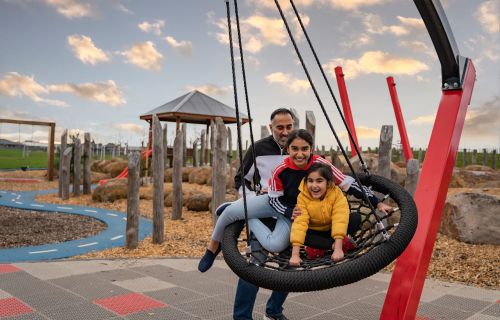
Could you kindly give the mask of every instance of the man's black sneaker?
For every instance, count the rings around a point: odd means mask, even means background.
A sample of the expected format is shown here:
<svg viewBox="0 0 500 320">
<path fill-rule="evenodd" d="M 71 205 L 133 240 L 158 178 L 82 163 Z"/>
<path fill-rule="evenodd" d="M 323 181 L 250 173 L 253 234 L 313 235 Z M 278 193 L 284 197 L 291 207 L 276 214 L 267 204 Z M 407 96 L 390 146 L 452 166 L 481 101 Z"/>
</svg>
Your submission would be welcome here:
<svg viewBox="0 0 500 320">
<path fill-rule="evenodd" d="M 263 319 L 266 320 L 290 320 L 287 317 L 282 314 L 283 315 L 272 315 L 266 314 Z"/>
</svg>

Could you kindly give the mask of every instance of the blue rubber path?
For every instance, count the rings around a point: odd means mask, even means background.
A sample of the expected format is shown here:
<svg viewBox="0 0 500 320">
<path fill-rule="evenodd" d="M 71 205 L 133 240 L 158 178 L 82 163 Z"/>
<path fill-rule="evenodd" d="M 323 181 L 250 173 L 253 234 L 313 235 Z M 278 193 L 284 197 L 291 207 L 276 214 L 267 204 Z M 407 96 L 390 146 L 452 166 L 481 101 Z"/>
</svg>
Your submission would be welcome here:
<svg viewBox="0 0 500 320">
<path fill-rule="evenodd" d="M 83 254 L 92 251 L 98 251 L 106 249 L 125 245 L 126 215 L 122 212 L 106 209 L 68 205 L 41 203 L 36 202 L 34 198 L 38 195 L 58 192 L 55 190 L 49 190 L 24 192 L 4 191 L 0 190 L 0 206 L 47 212 L 54 212 L 83 215 L 94 218 L 106 223 L 107 229 L 94 236 L 65 242 L 36 246 L 7 249 L 0 249 L 0 263 L 7 262 L 38 261 L 65 258 Z M 139 225 L 139 239 L 142 240 L 151 233 L 152 227 L 151 221 L 140 216 Z"/>
</svg>

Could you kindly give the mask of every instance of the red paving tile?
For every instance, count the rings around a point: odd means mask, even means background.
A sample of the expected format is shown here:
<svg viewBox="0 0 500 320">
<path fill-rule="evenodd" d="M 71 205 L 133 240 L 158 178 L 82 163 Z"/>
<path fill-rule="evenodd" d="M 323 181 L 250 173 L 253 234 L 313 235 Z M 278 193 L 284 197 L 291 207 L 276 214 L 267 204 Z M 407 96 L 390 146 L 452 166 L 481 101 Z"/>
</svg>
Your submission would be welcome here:
<svg viewBox="0 0 500 320">
<path fill-rule="evenodd" d="M 0 264 L 0 274 L 5 273 L 18 272 L 22 271 L 22 270 L 18 268 L 13 265 L 9 264 Z"/>
<path fill-rule="evenodd" d="M 144 311 L 156 308 L 161 308 L 166 306 L 166 305 L 148 297 L 144 295 L 136 293 L 123 295 L 104 298 L 102 298 L 94 301 L 94 303 L 114 312 L 119 315 L 127 315 L 133 313 Z"/>
<path fill-rule="evenodd" d="M 7 317 L 16 316 L 32 312 L 32 309 L 19 300 L 15 298 L 11 297 L 13 298 L 0 299 L 0 317 Z"/>
<path fill-rule="evenodd" d="M 428 317 L 422 316 L 417 315 L 415 319 L 416 320 L 431 320 L 433 319 Z"/>
</svg>

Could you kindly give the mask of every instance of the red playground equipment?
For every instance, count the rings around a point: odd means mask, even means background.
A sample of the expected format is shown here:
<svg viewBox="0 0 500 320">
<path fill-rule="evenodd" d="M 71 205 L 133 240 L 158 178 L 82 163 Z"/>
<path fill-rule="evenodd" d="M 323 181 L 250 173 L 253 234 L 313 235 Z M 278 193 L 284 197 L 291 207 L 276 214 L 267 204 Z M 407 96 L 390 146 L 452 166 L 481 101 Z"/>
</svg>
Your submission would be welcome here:
<svg viewBox="0 0 500 320">
<path fill-rule="evenodd" d="M 123 179 L 128 177 L 128 167 L 125 167 L 123 171 L 117 176 L 113 178 L 112 179 Z M 147 149 L 149 150 L 143 150 L 141 154 L 143 158 L 152 156 L 152 149 Z M 112 180 L 110 179 L 101 179 L 98 184 L 100 185 L 104 185 L 107 181 Z"/>
</svg>

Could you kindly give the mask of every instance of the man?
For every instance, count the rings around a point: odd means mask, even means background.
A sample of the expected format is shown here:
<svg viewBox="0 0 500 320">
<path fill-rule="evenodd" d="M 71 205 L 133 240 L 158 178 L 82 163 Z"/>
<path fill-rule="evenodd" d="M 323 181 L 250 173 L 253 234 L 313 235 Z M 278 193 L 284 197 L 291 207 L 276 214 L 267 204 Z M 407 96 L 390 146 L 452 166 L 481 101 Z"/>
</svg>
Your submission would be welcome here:
<svg viewBox="0 0 500 320">
<path fill-rule="evenodd" d="M 260 193 L 267 192 L 269 178 L 271 177 L 273 169 L 282 162 L 286 154 L 285 147 L 289 132 L 293 130 L 294 117 L 290 110 L 284 108 L 280 108 L 273 111 L 270 118 L 271 122 L 269 125 L 272 135 L 255 142 L 254 147 L 249 149 L 243 160 L 243 166 L 235 177 L 235 186 L 242 195 L 243 189 L 242 184 L 245 183 L 245 188 L 247 197 L 257 194 L 253 183 L 254 181 L 260 184 L 261 188 Z M 238 282 L 233 311 L 233 320 L 251 320 L 254 306 L 259 287 L 240 278 Z M 272 320 L 276 319 L 281 320 L 288 320 L 283 314 L 283 304 L 287 298 L 288 292 L 283 292 L 273 291 L 266 305 L 266 315 L 264 319 Z M 252 150 L 255 150 L 255 155 L 257 170 L 255 170 L 254 161 Z M 241 170 L 243 170 L 244 180 L 241 179 Z M 252 241 L 252 246 L 259 243 L 256 241 Z"/>
</svg>

